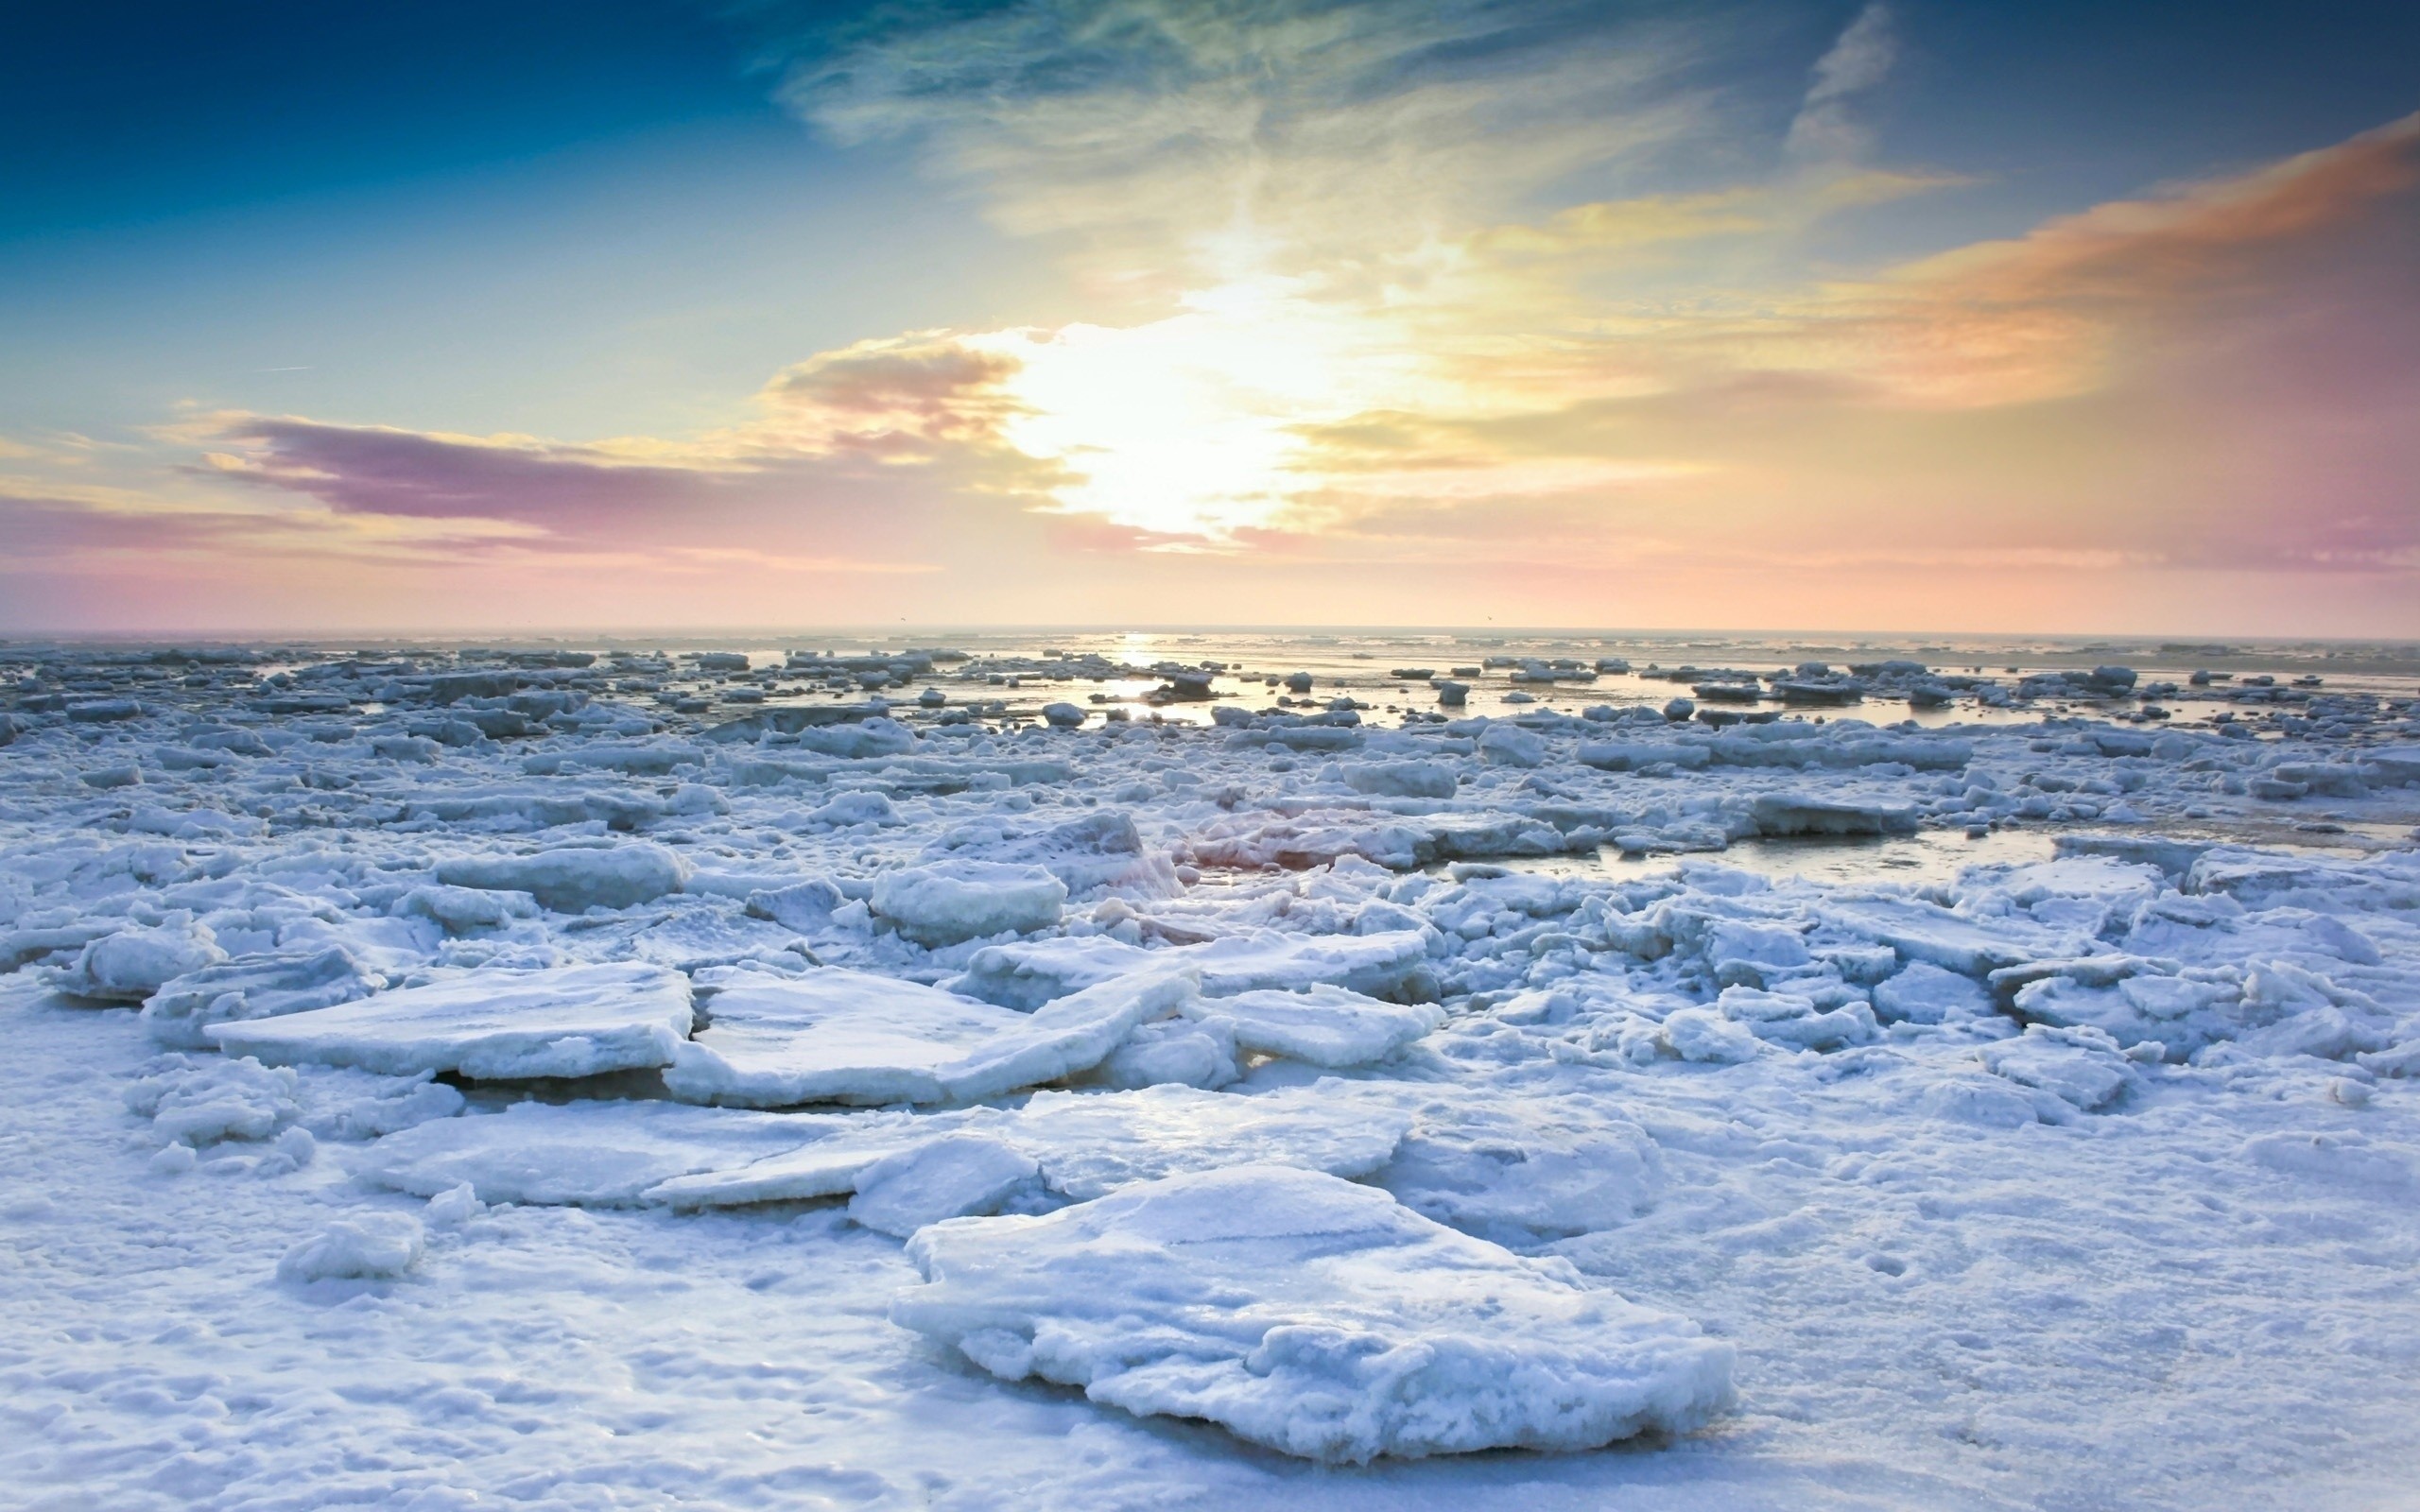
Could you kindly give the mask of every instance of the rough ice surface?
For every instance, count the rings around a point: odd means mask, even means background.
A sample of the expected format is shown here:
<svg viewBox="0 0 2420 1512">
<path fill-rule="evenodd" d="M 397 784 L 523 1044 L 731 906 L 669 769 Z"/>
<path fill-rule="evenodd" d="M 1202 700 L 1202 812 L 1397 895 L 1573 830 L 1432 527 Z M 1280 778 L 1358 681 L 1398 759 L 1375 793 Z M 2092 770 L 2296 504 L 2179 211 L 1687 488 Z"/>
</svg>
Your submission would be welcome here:
<svg viewBox="0 0 2420 1512">
<path fill-rule="evenodd" d="M 1207 1418 L 1252 1441 L 1307 1458 L 1352 1462 L 1511 1447 L 1582 1450 L 1650 1430 L 1679 1433 L 1702 1424 L 1729 1396 L 1733 1352 L 1685 1321 L 1588 1286 L 1567 1263 L 1525 1259 L 1411 1213 L 1382 1192 L 1297 1168 L 1244 1165 L 1151 1181 L 1046 1217 L 962 1218 L 920 1230 L 908 1250 L 926 1284 L 903 1292 L 890 1308 L 893 1320 L 953 1347 L 1003 1379 L 1037 1378 L 1082 1387 L 1089 1399 L 1134 1413 Z"/>
<path fill-rule="evenodd" d="M 147 1508 L 674 1505 L 1865 1508 L 2396 1504 L 2420 1434 L 2420 683 L 2333 656 L 2120 678 L 2106 648 L 2011 676 L 2005 650 L 1806 671 L 1804 656 L 1660 646 L 1362 645 L 1349 638 L 1188 650 L 1150 670 L 1079 647 L 834 655 L 0 648 L 0 1005 L 10 1124 L 0 1139 L 0 1472 L 27 1503 Z M 1633 1435 L 1623 1453 L 1455 1455 L 1475 1445 L 1566 1445 Z"/>
<path fill-rule="evenodd" d="M 487 968 L 421 987 L 399 989 L 344 1005 L 265 1020 L 221 1022 L 203 1031 L 223 1050 L 274 1063 L 310 1061 L 395 1074 L 455 1073 L 474 1078 L 579 1077 L 667 1064 L 693 1023 L 689 983 L 680 972 L 646 964 L 604 964 L 525 970 Z"/>
</svg>

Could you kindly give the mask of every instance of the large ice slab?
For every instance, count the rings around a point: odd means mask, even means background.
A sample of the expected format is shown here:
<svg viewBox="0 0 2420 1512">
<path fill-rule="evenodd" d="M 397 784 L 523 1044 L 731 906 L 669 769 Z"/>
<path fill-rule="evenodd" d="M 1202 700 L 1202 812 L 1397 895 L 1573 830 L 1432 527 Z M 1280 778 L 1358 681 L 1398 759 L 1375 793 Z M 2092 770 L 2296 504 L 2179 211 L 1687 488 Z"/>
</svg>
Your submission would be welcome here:
<svg viewBox="0 0 2420 1512">
<path fill-rule="evenodd" d="M 1378 1191 L 1319 1173 L 1259 1164 L 1162 1178 L 1048 1215 L 956 1219 L 919 1230 L 908 1251 L 925 1281 L 894 1299 L 892 1321 L 953 1347 L 1003 1380 L 1037 1378 L 1082 1388 L 1092 1400 L 1134 1413 L 1205 1418 L 1246 1439 L 1304 1458 L 1352 1462 L 1512 1447 L 1586 1449 L 1651 1430 L 1684 1432 L 1703 1422 L 1728 1400 L 1731 1351 L 1685 1320 L 1586 1286 L 1566 1263 L 1525 1259 L 1423 1218 Z"/>
<path fill-rule="evenodd" d="M 937 1071 L 998 1035 L 1027 1025 L 1025 1015 L 910 982 L 832 967 L 797 977 L 753 972 L 730 977 L 707 1003 L 709 1025 L 676 1048 L 664 1080 L 676 1098 L 739 1107 L 778 1108 L 819 1103 L 872 1104 L 939 1102 L 946 1096 Z"/>
<path fill-rule="evenodd" d="M 574 1077 L 666 1065 L 690 1031 L 693 1018 L 688 983 L 679 972 L 652 965 L 616 964 L 527 970 L 488 969 L 423 987 L 392 991 L 344 1005 L 269 1019 L 215 1023 L 203 1030 L 223 1051 L 274 1064 L 311 1062 L 354 1066 L 383 1074 L 454 1073 L 475 1078 Z"/>
</svg>

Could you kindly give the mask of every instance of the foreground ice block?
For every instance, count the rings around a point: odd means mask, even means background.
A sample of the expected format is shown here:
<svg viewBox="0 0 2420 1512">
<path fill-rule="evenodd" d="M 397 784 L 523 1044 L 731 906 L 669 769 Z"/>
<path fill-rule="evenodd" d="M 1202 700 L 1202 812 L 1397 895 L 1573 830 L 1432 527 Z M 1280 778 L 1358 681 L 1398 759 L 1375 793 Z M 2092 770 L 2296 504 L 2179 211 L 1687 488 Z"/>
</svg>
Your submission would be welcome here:
<svg viewBox="0 0 2420 1512">
<path fill-rule="evenodd" d="M 380 994 L 349 1004 L 270 1019 L 213 1023 L 203 1030 L 227 1054 L 253 1056 L 268 1065 L 310 1062 L 351 1066 L 392 1075 L 452 1072 L 474 1078 L 575 1077 L 666 1065 L 693 1024 L 688 982 L 680 972 L 662 967 L 633 963 L 527 970 L 480 970 L 448 981 Z"/>
<path fill-rule="evenodd" d="M 1304 1458 L 1354 1462 L 1509 1447 L 1583 1450 L 1650 1431 L 1682 1432 L 1699 1425 L 1728 1400 L 1732 1351 L 1684 1319 L 1586 1286 L 1565 1263 L 1525 1259 L 1418 1216 L 1381 1192 L 1319 1173 L 1273 1166 L 1246 1166 L 1157 1180 L 1047 1215 L 955 1219 L 918 1231 L 908 1251 L 925 1281 L 893 1300 L 891 1320 L 956 1349 L 1003 1380 L 1041 1379 L 1081 1387 L 1092 1400 L 1134 1413 L 1206 1418 L 1247 1439 Z"/>
</svg>

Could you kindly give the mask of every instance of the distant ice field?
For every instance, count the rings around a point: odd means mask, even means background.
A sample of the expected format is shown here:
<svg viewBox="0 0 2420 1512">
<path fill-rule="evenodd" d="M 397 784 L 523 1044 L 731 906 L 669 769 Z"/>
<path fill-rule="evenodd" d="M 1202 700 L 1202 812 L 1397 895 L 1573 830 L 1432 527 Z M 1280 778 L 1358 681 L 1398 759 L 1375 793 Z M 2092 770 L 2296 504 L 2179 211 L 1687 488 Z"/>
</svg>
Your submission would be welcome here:
<svg viewBox="0 0 2420 1512">
<path fill-rule="evenodd" d="M 2420 1394 L 2420 658 L 2399 646 L 1809 642 L 1801 637 L 1076 633 L 605 644 L 0 647 L 0 1504 L 47 1508 L 591 1507 L 2370 1507 L 2409 1502 Z"/>
</svg>

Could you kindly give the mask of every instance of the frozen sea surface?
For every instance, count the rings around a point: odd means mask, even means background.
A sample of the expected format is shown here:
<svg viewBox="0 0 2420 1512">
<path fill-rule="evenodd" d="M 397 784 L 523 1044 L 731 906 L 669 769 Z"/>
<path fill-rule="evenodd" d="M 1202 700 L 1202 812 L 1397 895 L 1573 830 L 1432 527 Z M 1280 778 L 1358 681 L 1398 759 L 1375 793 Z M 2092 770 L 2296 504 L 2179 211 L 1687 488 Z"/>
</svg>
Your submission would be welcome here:
<svg viewBox="0 0 2420 1512">
<path fill-rule="evenodd" d="M 0 648 L 0 1503 L 54 1508 L 851 1506 L 2046 1507 L 2408 1504 L 2420 1410 L 2420 745 L 2409 653 L 2391 648 L 1461 641 L 1346 636 L 973 639 L 957 647 Z"/>
</svg>

